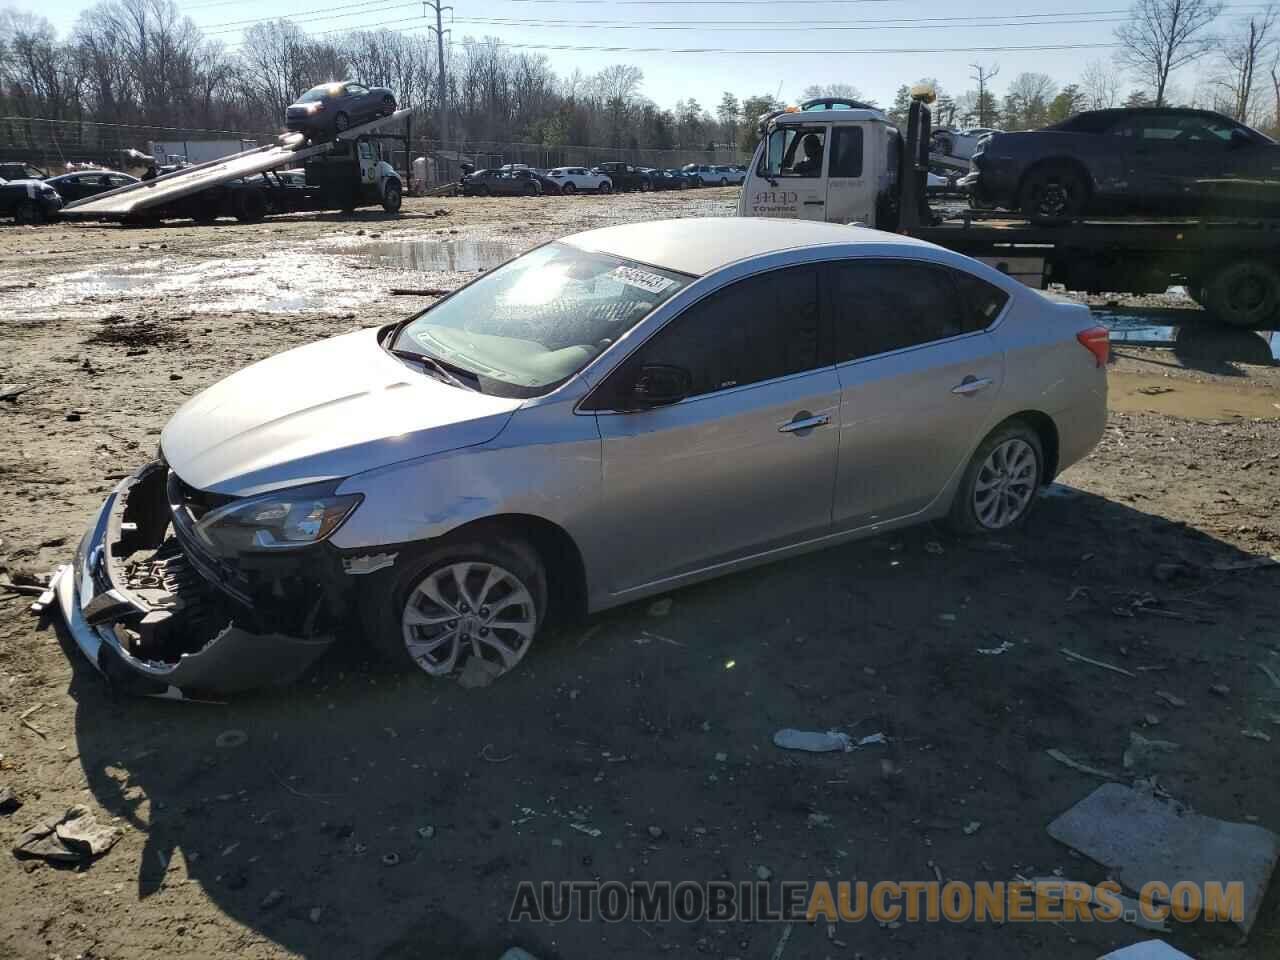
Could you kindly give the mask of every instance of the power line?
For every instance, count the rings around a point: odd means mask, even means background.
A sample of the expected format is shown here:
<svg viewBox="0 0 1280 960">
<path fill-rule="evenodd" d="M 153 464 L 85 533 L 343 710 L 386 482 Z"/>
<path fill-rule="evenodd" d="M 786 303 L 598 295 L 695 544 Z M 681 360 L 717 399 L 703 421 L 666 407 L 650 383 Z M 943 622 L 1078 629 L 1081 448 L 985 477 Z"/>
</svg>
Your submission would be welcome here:
<svg viewBox="0 0 1280 960">
<path fill-rule="evenodd" d="M 1091 18 L 1031 22 L 933 23 L 854 25 L 844 22 L 830 22 L 823 24 L 789 24 L 785 26 L 717 25 L 718 30 L 738 32 L 808 32 L 818 28 L 832 31 L 853 32 L 904 30 L 1029 27 L 1127 22 L 1127 17 Z M 696 31 L 706 29 L 695 22 L 674 24 L 638 24 L 548 21 L 513 21 L 479 18 L 464 18 L 453 21 L 458 24 L 472 24 L 498 26 L 509 26 L 617 30 Z"/>
<path fill-rule="evenodd" d="M 365 2 L 341 5 L 308 11 L 306 17 L 307 21 L 326 20 L 403 8 L 421 6 L 416 0 L 387 4 L 387 0 L 365 0 Z M 296 21 L 288 17 L 261 17 L 208 25 L 197 25 L 203 33 L 211 35 L 241 31 L 243 27 L 266 22 L 283 21 L 296 24 Z M 347 11 L 327 16 L 311 16 L 316 13 L 328 13 L 332 11 Z"/>
</svg>

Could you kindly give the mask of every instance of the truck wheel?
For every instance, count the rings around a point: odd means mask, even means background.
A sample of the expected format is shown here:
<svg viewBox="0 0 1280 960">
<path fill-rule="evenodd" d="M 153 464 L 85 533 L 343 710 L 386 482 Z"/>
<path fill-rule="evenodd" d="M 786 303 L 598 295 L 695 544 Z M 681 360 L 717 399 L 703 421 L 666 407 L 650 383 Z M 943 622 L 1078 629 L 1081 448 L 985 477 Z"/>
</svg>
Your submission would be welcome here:
<svg viewBox="0 0 1280 960">
<path fill-rule="evenodd" d="M 15 209 L 15 222 L 19 224 L 27 224 L 34 225 L 43 223 L 45 219 L 44 212 L 39 203 L 32 199 L 27 199 L 20 202 Z"/>
<path fill-rule="evenodd" d="M 235 215 L 237 220 L 242 223 L 254 223 L 262 220 L 266 214 L 267 208 L 265 199 L 257 189 L 240 190 L 235 203 Z"/>
<path fill-rule="evenodd" d="M 398 181 L 390 181 L 385 187 L 382 204 L 385 211 L 393 214 L 398 213 L 401 208 L 402 202 L 402 188 Z"/>
<path fill-rule="evenodd" d="M 1087 184 L 1074 168 L 1059 166 L 1046 166 L 1031 173 L 1024 184 L 1019 199 L 1019 210 L 1035 223 L 1052 223 L 1071 219 L 1083 213 L 1087 197 Z"/>
<path fill-rule="evenodd" d="M 1248 328 L 1264 327 L 1275 317 L 1280 306 L 1280 279 L 1273 268 L 1261 261 L 1245 260 L 1224 267 L 1211 277 L 1203 290 L 1204 306 L 1217 320 L 1233 326 Z"/>
</svg>

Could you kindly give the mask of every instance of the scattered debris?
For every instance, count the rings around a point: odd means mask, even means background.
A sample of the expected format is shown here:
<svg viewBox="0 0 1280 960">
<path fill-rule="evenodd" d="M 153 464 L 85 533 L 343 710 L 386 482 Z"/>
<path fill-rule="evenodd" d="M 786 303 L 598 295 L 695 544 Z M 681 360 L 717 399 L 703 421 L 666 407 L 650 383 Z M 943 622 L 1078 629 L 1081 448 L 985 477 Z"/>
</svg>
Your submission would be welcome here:
<svg viewBox="0 0 1280 960">
<path fill-rule="evenodd" d="M 585 824 L 577 823 L 569 823 L 569 827 L 592 838 L 599 838 L 602 834 L 602 830 Z"/>
<path fill-rule="evenodd" d="M 266 895 L 260 903 L 260 908 L 264 910 L 270 910 L 277 906 L 284 900 L 285 894 L 280 889 L 272 889 Z"/>
<path fill-rule="evenodd" d="M 384 866 L 396 866 L 400 864 L 401 859 L 398 853 L 394 852 L 388 852 L 382 856 L 381 861 Z"/>
<path fill-rule="evenodd" d="M 8 383 L 4 384 L 0 384 L 0 400 L 14 402 L 18 396 L 32 388 L 33 384 L 21 384 Z"/>
<path fill-rule="evenodd" d="M 972 835 L 976 833 L 980 830 L 982 825 L 980 821 L 971 821 L 964 826 L 963 831 L 964 835 Z"/>
<path fill-rule="evenodd" d="M 998 647 L 992 648 L 977 648 L 976 652 L 981 655 L 990 656 L 998 656 L 1014 648 L 1015 645 L 1010 641 L 1004 640 Z"/>
<path fill-rule="evenodd" d="M 1227 684 L 1219 683 L 1218 684 L 1214 684 L 1209 687 L 1210 691 L 1221 697 L 1226 697 L 1230 695 L 1230 688 Z"/>
<path fill-rule="evenodd" d="M 245 731 L 237 729 L 229 729 L 219 734 L 215 739 L 215 747 L 227 749 L 240 747 L 248 741 L 248 736 Z"/>
<path fill-rule="evenodd" d="M 423 288 L 391 288 L 388 293 L 393 296 L 423 296 L 436 297 L 448 295 L 451 291 L 443 288 L 429 287 Z"/>
<path fill-rule="evenodd" d="M 655 840 L 660 839 L 664 836 L 664 830 L 660 827 L 655 825 L 651 825 L 646 829 L 650 837 Z"/>
<path fill-rule="evenodd" d="M 1261 826 L 1227 822 L 1192 813 L 1182 806 L 1120 784 L 1111 783 L 1102 785 L 1055 820 L 1047 828 L 1050 836 L 1105 866 L 1127 889 L 1139 890 L 1152 881 L 1162 881 L 1170 887 L 1183 880 L 1198 883 L 1240 881 L 1243 887 L 1243 916 L 1240 925 L 1246 936 L 1252 926 L 1280 852 L 1280 838 Z"/>
<path fill-rule="evenodd" d="M 672 602 L 670 598 L 662 598 L 651 603 L 647 610 L 648 616 L 657 618 L 667 616 L 671 610 Z"/>
<path fill-rule="evenodd" d="M 1037 895 L 1046 899 L 1062 900 L 1066 889 L 1065 884 L 1072 883 L 1070 899 L 1075 903 L 1078 895 L 1083 895 L 1082 900 L 1084 904 L 1103 906 L 1098 897 L 1098 889 L 1092 885 L 1076 883 L 1057 875 L 1045 877 L 1036 877 L 1029 881 L 1036 889 Z M 1147 918 L 1144 914 L 1139 900 L 1109 891 L 1108 899 L 1113 897 L 1121 906 L 1120 918 L 1142 929 L 1159 932 L 1168 932 L 1169 929 L 1165 923 Z"/>
<path fill-rule="evenodd" d="M 770 956 L 770 960 L 782 960 L 787 944 L 792 934 L 793 924 L 787 923 L 783 929 L 779 940 L 774 950 Z"/>
<path fill-rule="evenodd" d="M 17 810 L 22 806 L 23 802 L 11 787 L 4 786 L 0 788 L 0 814 L 11 814 Z"/>
<path fill-rule="evenodd" d="M 852 741 L 848 734 L 833 730 L 825 733 L 812 731 L 803 731 L 787 728 L 778 731 L 774 734 L 773 741 L 775 745 L 783 749 L 816 752 L 852 751 L 853 747 Z"/>
<path fill-rule="evenodd" d="M 1159 582 L 1169 582 L 1181 578 L 1194 576 L 1194 570 L 1185 563 L 1175 562 L 1162 562 L 1154 565 L 1152 572 L 1153 577 Z"/>
<path fill-rule="evenodd" d="M 809 813 L 806 820 L 808 828 L 823 827 L 829 828 L 831 825 L 831 816 L 817 812 Z"/>
<path fill-rule="evenodd" d="M 28 718 L 36 712 L 44 707 L 45 703 L 39 703 L 24 711 L 19 717 L 20 722 L 23 726 L 37 734 L 43 739 L 47 739 L 47 733 L 29 720 Z"/>
<path fill-rule="evenodd" d="M 1145 767 L 1158 755 L 1175 752 L 1181 749 L 1181 745 L 1173 741 L 1154 739 L 1149 739 L 1135 732 L 1129 732 L 1130 744 L 1123 754 L 1123 767 L 1127 770 L 1136 766 Z"/>
<path fill-rule="evenodd" d="M 772 870 L 768 867 L 764 865 L 758 865 L 755 871 L 756 877 L 761 881 L 767 882 L 772 878 L 773 874 Z"/>
<path fill-rule="evenodd" d="M 1177 708 L 1183 708 L 1187 706 L 1187 701 L 1165 690 L 1156 690 L 1154 694 L 1157 698 L 1165 702 L 1170 706 Z"/>
<path fill-rule="evenodd" d="M 1216 571 L 1232 572 L 1280 566 L 1280 555 L 1271 555 L 1269 556 L 1257 556 L 1245 560 L 1229 561 L 1218 561 L 1211 564 L 1212 569 Z"/>
<path fill-rule="evenodd" d="M 1194 958 L 1171 947 L 1159 940 L 1150 940 L 1134 944 L 1111 952 L 1098 958 L 1098 960 L 1194 960 Z"/>
<path fill-rule="evenodd" d="M 1160 725 L 1162 723 L 1162 719 L 1157 714 L 1148 712 L 1144 716 L 1144 723 L 1148 726 L 1152 727 Z"/>
<path fill-rule="evenodd" d="M 1069 659 L 1075 661 L 1091 665 L 1131 678 L 1136 678 L 1136 674 L 1126 669 L 1098 660 L 1093 659 L 1066 648 L 1060 648 L 1060 652 Z"/>
<path fill-rule="evenodd" d="M 502 666 L 478 656 L 471 656 L 467 660 L 462 671 L 458 676 L 458 684 L 466 689 L 473 689 L 487 687 L 503 672 Z"/>
<path fill-rule="evenodd" d="M 1264 742 L 1271 742 L 1272 737 L 1263 731 L 1255 728 L 1249 728 L 1241 731 L 1241 735 L 1248 738 Z"/>
<path fill-rule="evenodd" d="M 1280 678 L 1269 666 L 1264 663 L 1259 662 L 1256 665 L 1261 672 L 1265 674 L 1275 688 L 1280 689 Z"/>
<path fill-rule="evenodd" d="M 511 947 L 502 954 L 499 960 L 539 960 L 534 955 L 519 947 Z"/>
<path fill-rule="evenodd" d="M 428 840 L 432 839 L 435 834 L 435 828 L 431 825 L 426 825 L 417 829 L 417 834 L 421 839 Z"/>
<path fill-rule="evenodd" d="M 515 754 L 508 754 L 504 756 L 490 756 L 489 751 L 493 748 L 493 744 L 485 744 L 479 754 L 480 758 L 491 763 L 503 763 L 512 759 Z"/>
<path fill-rule="evenodd" d="M 70 863 L 87 862 L 107 852 L 123 836 L 120 827 L 100 825 L 86 806 L 76 805 L 68 808 L 62 815 L 49 816 L 32 826 L 19 837 L 13 848 L 14 855 L 19 859 L 40 859 L 55 863 Z"/>
<path fill-rule="evenodd" d="M 319 924 L 323 916 L 323 908 L 318 906 L 310 909 L 308 913 L 308 918 L 312 924 Z"/>
<path fill-rule="evenodd" d="M 1050 757 L 1066 766 L 1083 773 L 1111 780 L 1121 779 L 1118 775 L 1075 760 L 1057 748 L 1050 748 L 1046 752 Z"/>
<path fill-rule="evenodd" d="M 928 553 L 936 555 L 940 555 L 944 553 L 944 550 L 940 543 L 933 541 L 927 541 L 924 545 L 924 550 Z"/>
</svg>

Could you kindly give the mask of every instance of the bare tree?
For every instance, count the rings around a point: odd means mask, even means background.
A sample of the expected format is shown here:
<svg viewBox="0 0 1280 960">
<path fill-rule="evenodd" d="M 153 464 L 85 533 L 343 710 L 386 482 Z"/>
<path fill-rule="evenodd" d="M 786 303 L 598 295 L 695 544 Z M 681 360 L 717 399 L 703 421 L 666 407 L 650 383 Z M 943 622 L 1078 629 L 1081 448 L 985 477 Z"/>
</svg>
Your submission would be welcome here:
<svg viewBox="0 0 1280 960">
<path fill-rule="evenodd" d="M 856 86 L 846 83 L 829 83 L 820 85 L 811 85 L 805 88 L 802 94 L 802 100 L 806 101 L 823 98 L 840 98 L 863 102 L 868 101 Z"/>
<path fill-rule="evenodd" d="M 976 106 L 976 117 L 979 127 L 987 127 L 994 121 L 995 107 L 994 95 L 989 92 L 988 87 L 991 80 L 999 74 L 1000 66 L 994 63 L 989 65 L 977 64 L 970 65 L 972 71 L 971 76 L 978 84 Z"/>
<path fill-rule="evenodd" d="M 1130 20 L 1115 30 L 1121 45 L 1118 57 L 1155 91 L 1155 106 L 1164 106 L 1170 74 L 1180 67 L 1195 61 L 1214 49 L 1217 41 L 1208 29 L 1223 9 L 1222 0 L 1137 0 L 1131 10 Z"/>
<path fill-rule="evenodd" d="M 1092 110 L 1114 108 L 1120 103 L 1123 84 L 1123 73 L 1114 62 L 1095 59 L 1086 65 L 1078 85 L 1084 98 L 1084 108 Z"/>
<path fill-rule="evenodd" d="M 1260 13 L 1252 16 L 1240 24 L 1237 30 L 1222 41 L 1221 56 L 1225 75 L 1218 81 L 1228 91 L 1231 115 L 1242 122 L 1248 122 L 1253 107 L 1257 74 L 1261 62 L 1270 59 L 1276 42 L 1277 21 L 1280 15 L 1274 6 L 1269 6 Z"/>
</svg>

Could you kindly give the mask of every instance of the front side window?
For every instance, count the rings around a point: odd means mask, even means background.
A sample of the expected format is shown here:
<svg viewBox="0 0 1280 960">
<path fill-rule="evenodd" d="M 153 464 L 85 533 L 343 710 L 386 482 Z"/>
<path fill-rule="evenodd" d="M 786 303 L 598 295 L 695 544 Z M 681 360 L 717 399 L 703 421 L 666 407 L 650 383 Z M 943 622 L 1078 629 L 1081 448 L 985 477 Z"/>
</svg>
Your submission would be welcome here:
<svg viewBox="0 0 1280 960">
<path fill-rule="evenodd" d="M 812 266 L 781 269 L 738 281 L 696 303 L 665 326 L 628 359 L 619 378 L 625 382 L 630 372 L 645 364 L 675 365 L 689 369 L 692 381 L 691 397 L 811 370 L 832 363 L 819 305 L 819 268 Z"/>
<path fill-rule="evenodd" d="M 864 135 L 863 128 L 859 126 L 844 126 L 833 129 L 828 176 L 832 178 L 856 178 L 862 176 Z"/>
<path fill-rule="evenodd" d="M 538 396 L 569 378 L 690 281 L 685 275 L 636 264 L 610 255 L 588 252 L 555 242 L 510 261 L 413 318 L 396 336 L 391 348 L 426 355 L 471 377 L 484 392 L 517 397 Z"/>
<path fill-rule="evenodd" d="M 767 149 L 762 159 L 763 166 L 759 174 L 769 177 L 821 177 L 826 137 L 826 127 L 803 127 L 787 126 L 777 128 L 769 134 Z"/>
<path fill-rule="evenodd" d="M 937 265 L 906 261 L 857 260 L 833 265 L 833 297 L 837 362 L 851 361 L 934 342 L 986 328 L 999 314 L 1008 298 L 1005 292 L 981 279 Z"/>
<path fill-rule="evenodd" d="M 299 103 L 317 102 L 338 95 L 342 87 L 337 84 L 324 84 L 312 88 L 297 99 Z"/>
<path fill-rule="evenodd" d="M 1148 118 L 1143 126 L 1142 137 L 1146 140 L 1181 143 L 1195 143 L 1209 145 L 1224 146 L 1231 142 L 1234 130 L 1251 139 L 1243 129 L 1232 123 L 1209 116 L 1176 114 L 1158 114 Z"/>
<path fill-rule="evenodd" d="M 358 84 L 353 83 L 347 85 L 346 90 L 347 94 L 353 96 L 362 96 L 368 93 L 368 89 Z"/>
</svg>

